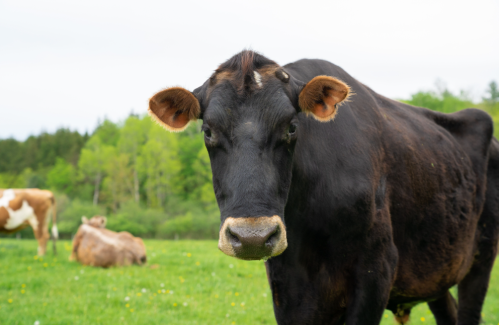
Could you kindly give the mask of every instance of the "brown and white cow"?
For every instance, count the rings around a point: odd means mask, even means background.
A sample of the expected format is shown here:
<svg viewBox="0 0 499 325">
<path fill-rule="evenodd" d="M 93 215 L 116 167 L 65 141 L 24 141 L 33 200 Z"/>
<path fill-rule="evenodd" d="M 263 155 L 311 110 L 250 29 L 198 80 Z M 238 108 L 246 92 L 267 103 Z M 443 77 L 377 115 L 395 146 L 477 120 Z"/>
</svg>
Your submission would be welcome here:
<svg viewBox="0 0 499 325">
<path fill-rule="evenodd" d="M 147 261 L 145 246 L 141 238 L 135 237 L 127 232 L 116 232 L 106 229 L 107 217 L 95 216 L 89 220 L 85 217 L 82 217 L 82 224 L 79 228 L 73 240 L 73 246 L 70 260 L 76 260 L 85 265 L 102 267 L 121 266 L 136 264 L 141 265 Z"/>
<path fill-rule="evenodd" d="M 43 256 L 46 252 L 46 246 L 50 236 L 48 231 L 49 221 L 49 217 L 52 211 L 52 228 L 53 250 L 56 255 L 56 246 L 55 242 L 58 237 L 58 230 L 56 224 L 56 207 L 53 193 L 47 190 L 33 189 L 0 189 L 0 232 L 11 233 L 18 231 L 30 225 L 33 229 L 35 237 L 38 242 L 38 255 Z"/>
</svg>

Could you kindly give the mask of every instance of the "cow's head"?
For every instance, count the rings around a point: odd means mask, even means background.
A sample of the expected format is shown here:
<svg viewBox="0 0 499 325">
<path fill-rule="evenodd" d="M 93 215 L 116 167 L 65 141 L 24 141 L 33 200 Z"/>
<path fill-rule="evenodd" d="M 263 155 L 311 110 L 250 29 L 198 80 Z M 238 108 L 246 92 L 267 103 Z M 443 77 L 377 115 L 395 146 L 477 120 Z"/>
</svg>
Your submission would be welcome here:
<svg viewBox="0 0 499 325">
<path fill-rule="evenodd" d="M 175 87 L 160 91 L 149 100 L 149 112 L 156 121 L 168 130 L 176 132 L 184 130 L 190 121 L 202 119 L 205 143 L 211 160 L 214 188 L 221 214 L 221 223 L 219 247 L 225 254 L 247 260 L 267 258 L 281 254 L 287 247 L 286 229 L 284 222 L 284 210 L 291 182 L 293 153 L 296 141 L 301 135 L 297 115 L 302 112 L 320 121 L 325 122 L 332 120 L 336 114 L 338 104 L 348 98 L 350 90 L 346 84 L 335 78 L 327 76 L 316 77 L 306 84 L 295 78 L 274 62 L 254 52 L 243 51 L 220 66 L 204 84 L 191 93 L 183 88 Z"/>
<path fill-rule="evenodd" d="M 82 219 L 82 223 L 88 225 L 98 228 L 105 228 L 107 222 L 107 218 L 102 216 L 95 216 L 90 219 L 90 220 L 86 218 L 88 217 L 83 216 Z"/>
</svg>

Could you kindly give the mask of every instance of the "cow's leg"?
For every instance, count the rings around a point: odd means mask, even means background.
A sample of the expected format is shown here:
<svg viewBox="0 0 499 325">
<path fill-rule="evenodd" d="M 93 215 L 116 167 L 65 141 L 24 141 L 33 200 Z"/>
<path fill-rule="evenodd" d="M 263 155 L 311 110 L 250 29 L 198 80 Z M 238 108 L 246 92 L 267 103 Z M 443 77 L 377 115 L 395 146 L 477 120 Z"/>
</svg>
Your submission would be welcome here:
<svg viewBox="0 0 499 325">
<path fill-rule="evenodd" d="M 457 325 L 457 304 L 455 300 L 452 296 L 448 290 L 443 296 L 434 301 L 427 303 L 434 316 L 438 325 Z"/>
<path fill-rule="evenodd" d="M 388 302 L 391 287 L 394 280 L 396 267 L 398 260 L 398 252 L 391 238 L 391 228 L 389 224 L 383 224 L 377 223 L 372 227 L 376 237 L 369 240 L 358 261 L 354 275 L 354 285 L 352 298 L 347 307 L 346 325 L 352 325 L 379 324 Z"/>
<path fill-rule="evenodd" d="M 459 305 L 458 310 L 458 324 L 477 325 L 480 323 L 482 306 L 484 301 L 487 290 L 493 263 L 484 263 L 483 265 L 475 264 L 470 271 L 459 285 L 458 288 Z"/>
<path fill-rule="evenodd" d="M 459 301 L 458 312 L 458 324 L 476 325 L 480 324 L 482 306 L 486 295 L 492 269 L 497 251 L 497 240 L 493 240 L 483 239 L 479 244 L 479 252 L 471 269 L 462 281 L 458 284 L 458 297 Z"/>
<path fill-rule="evenodd" d="M 39 229 L 36 231 L 36 235 L 38 243 L 38 255 L 43 257 L 46 253 L 46 247 L 50 237 L 48 230 L 46 226 L 39 225 Z"/>
<path fill-rule="evenodd" d="M 458 284 L 458 324 L 477 325 L 480 323 L 482 306 L 487 292 L 490 276 L 496 256 L 498 252 L 499 230 L 499 163 L 497 157 L 490 157 L 495 159 L 494 162 L 489 164 L 486 199 L 483 211 L 477 226 L 476 236 L 478 237 L 477 253 L 471 269 L 462 281 Z"/>
<path fill-rule="evenodd" d="M 47 212 L 44 208 L 42 211 L 35 211 L 34 216 L 30 217 L 29 222 L 33 229 L 35 237 L 38 242 L 38 256 L 45 256 L 47 243 L 50 237 L 48 230 Z"/>
</svg>

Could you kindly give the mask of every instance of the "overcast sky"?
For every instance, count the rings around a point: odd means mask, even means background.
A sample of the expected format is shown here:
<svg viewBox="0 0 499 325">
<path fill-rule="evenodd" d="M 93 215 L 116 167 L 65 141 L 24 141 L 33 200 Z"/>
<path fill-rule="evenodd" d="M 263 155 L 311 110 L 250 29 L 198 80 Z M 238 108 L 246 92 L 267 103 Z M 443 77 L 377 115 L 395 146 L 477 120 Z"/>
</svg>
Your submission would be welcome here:
<svg viewBox="0 0 499 325">
<path fill-rule="evenodd" d="M 0 0 L 0 138 L 14 137 L 23 141 L 29 135 L 64 127 L 91 132 L 99 119 L 123 120 L 131 111 L 142 114 L 146 111 L 148 98 L 163 87 L 179 85 L 191 90 L 202 84 L 219 64 L 245 48 L 250 48 L 283 65 L 301 58 L 322 58 L 339 65 L 356 78 L 381 94 L 393 98 L 406 98 L 419 90 L 434 89 L 436 80 L 440 79 L 453 91 L 464 89 L 479 101 L 491 79 L 499 82 L 499 0 L 456 1 L 452 0 L 386 1 L 382 0 L 310 1 L 257 1 L 108 1 Z"/>
</svg>

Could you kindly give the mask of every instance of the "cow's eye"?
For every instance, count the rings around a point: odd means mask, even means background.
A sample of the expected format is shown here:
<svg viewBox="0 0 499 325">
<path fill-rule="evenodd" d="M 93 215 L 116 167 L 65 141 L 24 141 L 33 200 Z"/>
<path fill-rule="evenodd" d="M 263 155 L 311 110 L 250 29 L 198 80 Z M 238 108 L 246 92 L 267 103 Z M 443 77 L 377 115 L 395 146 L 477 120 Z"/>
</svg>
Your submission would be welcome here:
<svg viewBox="0 0 499 325">
<path fill-rule="evenodd" d="M 288 129 L 288 135 L 292 136 L 295 135 L 297 127 L 296 124 L 290 124 L 289 128 Z"/>
<path fill-rule="evenodd" d="M 204 131 L 205 137 L 207 140 L 211 140 L 212 136 L 211 130 L 209 129 L 205 129 Z"/>
</svg>

